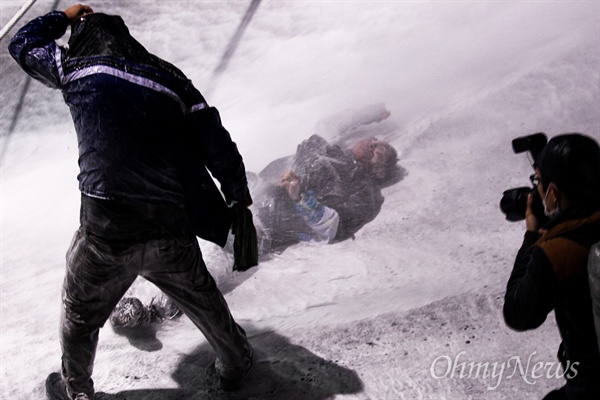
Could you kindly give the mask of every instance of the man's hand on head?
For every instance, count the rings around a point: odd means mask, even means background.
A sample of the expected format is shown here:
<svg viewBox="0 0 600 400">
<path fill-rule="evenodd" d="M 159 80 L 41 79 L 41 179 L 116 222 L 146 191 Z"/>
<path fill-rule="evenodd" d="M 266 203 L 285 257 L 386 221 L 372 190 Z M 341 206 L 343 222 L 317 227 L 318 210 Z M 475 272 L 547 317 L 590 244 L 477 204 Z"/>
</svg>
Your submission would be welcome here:
<svg viewBox="0 0 600 400">
<path fill-rule="evenodd" d="M 286 171 L 282 176 L 280 184 L 286 189 L 290 198 L 294 201 L 298 201 L 300 198 L 300 180 L 299 176 L 290 171 Z"/>
<path fill-rule="evenodd" d="M 86 5 L 78 4 L 68 8 L 64 12 L 71 23 L 73 23 L 79 19 L 85 16 L 93 13 L 92 8 Z"/>
</svg>

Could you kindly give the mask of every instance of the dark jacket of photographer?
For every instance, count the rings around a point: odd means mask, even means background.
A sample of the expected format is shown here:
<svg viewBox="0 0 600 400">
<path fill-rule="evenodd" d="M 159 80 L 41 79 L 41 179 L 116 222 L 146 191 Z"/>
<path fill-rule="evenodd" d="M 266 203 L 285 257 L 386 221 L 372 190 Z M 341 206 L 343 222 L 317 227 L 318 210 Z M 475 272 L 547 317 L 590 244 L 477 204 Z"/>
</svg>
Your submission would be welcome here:
<svg viewBox="0 0 600 400">
<path fill-rule="evenodd" d="M 541 235 L 530 231 L 526 232 L 523 244 L 518 252 L 512 273 L 508 282 L 503 312 L 506 324 L 517 330 L 535 329 L 541 325 L 553 309 L 562 340 L 558 355 L 561 362 L 566 369 L 567 384 L 565 388 L 569 398 L 599 398 L 600 392 L 600 356 L 596 337 L 587 271 L 587 264 L 590 247 L 600 240 L 600 211 L 588 208 L 575 208 L 563 213 L 544 228 L 548 229 Z"/>
<path fill-rule="evenodd" d="M 193 196 L 203 198 L 205 206 L 196 209 L 201 215 L 196 217 L 207 220 L 204 238 L 224 245 L 229 227 L 228 214 L 219 193 L 204 166 L 217 178 L 227 199 L 242 202 L 248 197 L 244 165 L 235 145 L 221 123 L 217 110 L 208 106 L 200 93 L 178 68 L 150 53 L 132 37 L 120 17 L 93 13 L 73 26 L 68 48 L 59 47 L 55 40 L 63 36 L 70 22 L 64 12 L 52 12 L 30 22 L 17 33 L 9 45 L 10 54 L 30 76 L 52 88 L 60 89 L 72 115 L 79 143 L 79 188 L 88 203 L 95 199 L 125 204 L 145 204 L 181 208 L 189 198 L 189 179 L 195 179 Z"/>
</svg>

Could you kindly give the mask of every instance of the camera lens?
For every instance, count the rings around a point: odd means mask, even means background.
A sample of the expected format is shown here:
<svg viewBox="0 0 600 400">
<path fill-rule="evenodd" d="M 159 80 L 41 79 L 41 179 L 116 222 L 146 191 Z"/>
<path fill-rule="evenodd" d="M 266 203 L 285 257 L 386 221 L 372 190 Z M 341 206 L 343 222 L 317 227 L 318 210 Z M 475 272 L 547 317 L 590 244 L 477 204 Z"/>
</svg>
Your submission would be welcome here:
<svg viewBox="0 0 600 400">
<path fill-rule="evenodd" d="M 500 208 L 505 215 L 507 220 L 513 222 L 525 219 L 525 216 L 527 208 L 527 200 L 528 194 L 533 191 L 531 187 L 521 187 L 504 191 L 503 196 L 500 202 Z"/>
</svg>

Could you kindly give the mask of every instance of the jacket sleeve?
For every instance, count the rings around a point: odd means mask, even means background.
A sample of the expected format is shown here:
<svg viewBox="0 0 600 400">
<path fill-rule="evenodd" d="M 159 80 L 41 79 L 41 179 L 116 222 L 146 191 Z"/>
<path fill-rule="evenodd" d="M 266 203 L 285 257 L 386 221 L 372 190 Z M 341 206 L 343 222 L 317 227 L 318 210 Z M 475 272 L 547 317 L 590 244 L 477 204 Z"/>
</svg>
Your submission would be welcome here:
<svg viewBox="0 0 600 400">
<path fill-rule="evenodd" d="M 550 262 L 542 249 L 534 245 L 539 236 L 536 232 L 526 232 L 523 244 L 517 254 L 513 270 L 508 282 L 503 309 L 504 318 L 507 325 L 512 328 L 519 331 L 534 329 L 542 325 L 550 311 L 554 308 L 557 284 Z"/>
<path fill-rule="evenodd" d="M 25 72 L 35 79 L 52 88 L 60 88 L 60 80 L 56 57 L 59 52 L 58 47 L 55 40 L 63 36 L 69 24 L 68 18 L 64 12 L 54 11 L 31 21 L 21 28 L 12 39 L 9 45 L 9 52 Z"/>
<path fill-rule="evenodd" d="M 248 206 L 253 203 L 248 190 L 245 168 L 242 157 L 239 152 L 228 131 L 223 127 L 218 110 L 213 107 L 206 107 L 189 114 L 194 147 L 200 154 L 201 158 L 213 177 L 217 179 L 221 186 L 221 190 L 225 196 L 227 203 L 238 202 Z"/>
</svg>

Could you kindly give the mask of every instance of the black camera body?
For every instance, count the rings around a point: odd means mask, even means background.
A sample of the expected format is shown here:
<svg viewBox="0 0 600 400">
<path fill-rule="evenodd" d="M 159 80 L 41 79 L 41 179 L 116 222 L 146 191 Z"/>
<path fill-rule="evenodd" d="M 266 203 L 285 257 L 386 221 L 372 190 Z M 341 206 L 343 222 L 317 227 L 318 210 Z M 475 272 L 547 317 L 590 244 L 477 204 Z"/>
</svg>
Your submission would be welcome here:
<svg viewBox="0 0 600 400">
<path fill-rule="evenodd" d="M 505 215 L 507 220 L 513 222 L 525 219 L 527 207 L 527 200 L 529 193 L 533 194 L 532 210 L 541 225 L 548 220 L 544 213 L 544 206 L 538 192 L 535 187 L 519 187 L 504 191 L 500 204 L 500 208 Z M 527 152 L 532 167 L 535 171 L 537 159 L 539 155 L 547 143 L 547 138 L 544 133 L 540 132 L 534 134 L 517 138 L 512 140 L 512 147 L 515 154 Z"/>
</svg>

